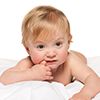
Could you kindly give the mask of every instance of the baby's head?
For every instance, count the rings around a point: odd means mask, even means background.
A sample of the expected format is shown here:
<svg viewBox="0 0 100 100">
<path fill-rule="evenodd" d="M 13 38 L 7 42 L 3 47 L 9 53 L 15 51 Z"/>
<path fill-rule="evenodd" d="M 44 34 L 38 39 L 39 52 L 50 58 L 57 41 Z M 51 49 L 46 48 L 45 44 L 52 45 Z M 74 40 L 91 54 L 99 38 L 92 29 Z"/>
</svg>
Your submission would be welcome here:
<svg viewBox="0 0 100 100">
<path fill-rule="evenodd" d="M 72 37 L 70 33 L 70 26 L 68 20 L 62 11 L 59 10 L 53 7 L 49 6 L 38 6 L 40 7 L 33 8 L 25 17 L 22 24 L 22 42 L 26 49 L 28 47 L 28 43 L 30 42 L 33 43 L 37 38 L 41 38 L 45 40 L 49 40 L 54 38 L 54 36 L 53 35 L 58 32 L 60 32 L 66 36 L 68 40 L 69 45 L 70 44 Z"/>
</svg>

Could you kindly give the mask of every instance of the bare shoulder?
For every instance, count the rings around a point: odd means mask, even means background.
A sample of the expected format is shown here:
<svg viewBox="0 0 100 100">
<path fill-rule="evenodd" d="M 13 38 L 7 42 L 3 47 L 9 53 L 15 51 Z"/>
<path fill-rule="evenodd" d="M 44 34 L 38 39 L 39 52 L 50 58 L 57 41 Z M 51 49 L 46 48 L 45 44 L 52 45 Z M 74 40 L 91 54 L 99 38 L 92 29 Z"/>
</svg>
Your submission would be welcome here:
<svg viewBox="0 0 100 100">
<path fill-rule="evenodd" d="M 75 51 L 72 50 L 70 51 L 69 52 L 68 58 L 71 60 L 77 60 L 81 61 L 86 64 L 87 64 L 87 59 L 82 53 Z"/>
<path fill-rule="evenodd" d="M 32 67 L 33 64 L 29 56 L 25 58 L 24 58 L 18 62 L 16 66 L 15 67 L 22 70 Z"/>
<path fill-rule="evenodd" d="M 86 78 L 87 78 L 88 75 L 93 74 L 95 75 L 95 72 L 88 66 L 87 61 L 84 55 L 78 52 L 74 51 L 70 51 L 66 62 L 67 62 L 68 66 L 69 67 L 71 71 L 71 74 L 74 78 L 75 76 L 75 79 L 79 80 L 84 83 Z M 83 73 L 85 74 L 82 74 Z"/>
<path fill-rule="evenodd" d="M 76 72 L 74 71 L 83 67 L 83 66 L 86 67 L 87 65 L 87 60 L 85 56 L 79 52 L 75 51 L 71 51 L 73 50 L 69 51 L 69 52 L 66 62 L 67 62 L 67 66 L 70 68 L 71 72 Z"/>
</svg>

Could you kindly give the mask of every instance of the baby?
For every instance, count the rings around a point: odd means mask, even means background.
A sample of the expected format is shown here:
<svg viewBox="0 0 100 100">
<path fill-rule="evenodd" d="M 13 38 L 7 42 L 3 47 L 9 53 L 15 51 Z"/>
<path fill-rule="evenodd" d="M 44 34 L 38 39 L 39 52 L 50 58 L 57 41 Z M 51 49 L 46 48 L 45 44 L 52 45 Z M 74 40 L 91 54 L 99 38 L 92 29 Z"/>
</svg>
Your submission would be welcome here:
<svg viewBox="0 0 100 100">
<path fill-rule="evenodd" d="M 70 33 L 70 26 L 69 22 L 67 18 L 63 12 L 53 7 L 49 6 L 39 6 L 37 7 L 32 9 L 25 17 L 22 24 L 22 42 L 25 47 L 27 52 L 28 52 L 29 56 L 23 59 L 15 66 L 5 71 L 0 77 L 0 82 L 7 85 L 8 84 L 14 83 L 16 82 L 37 80 L 44 81 L 52 82 L 53 81 L 59 82 L 65 85 L 67 85 L 73 81 L 73 79 L 78 80 L 84 84 L 84 86 L 79 93 L 77 93 L 70 98 L 69 100 L 90 100 L 97 95 L 100 91 L 100 79 L 93 70 L 88 67 L 86 59 L 81 53 L 75 51 L 69 50 L 70 45 L 72 37 Z"/>
</svg>

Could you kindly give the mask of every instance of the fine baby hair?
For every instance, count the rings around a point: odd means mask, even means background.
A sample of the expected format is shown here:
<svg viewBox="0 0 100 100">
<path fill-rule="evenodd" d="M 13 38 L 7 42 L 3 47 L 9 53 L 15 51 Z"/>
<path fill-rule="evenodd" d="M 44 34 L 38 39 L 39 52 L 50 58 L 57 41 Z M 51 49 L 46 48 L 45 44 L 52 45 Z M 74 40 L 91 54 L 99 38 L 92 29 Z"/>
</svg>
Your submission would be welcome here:
<svg viewBox="0 0 100 100">
<path fill-rule="evenodd" d="M 66 34 L 67 38 L 68 36 L 68 41 L 70 44 L 72 37 L 72 35 L 70 33 L 70 26 L 69 22 L 67 18 L 63 12 L 51 6 L 39 6 L 34 8 L 25 16 L 25 17 L 22 24 L 22 42 L 26 49 L 27 47 L 27 43 L 32 42 L 34 42 L 37 37 L 43 37 L 45 39 L 49 39 L 49 37 L 48 33 L 50 33 L 50 37 L 56 32 L 61 32 L 65 34 Z"/>
</svg>

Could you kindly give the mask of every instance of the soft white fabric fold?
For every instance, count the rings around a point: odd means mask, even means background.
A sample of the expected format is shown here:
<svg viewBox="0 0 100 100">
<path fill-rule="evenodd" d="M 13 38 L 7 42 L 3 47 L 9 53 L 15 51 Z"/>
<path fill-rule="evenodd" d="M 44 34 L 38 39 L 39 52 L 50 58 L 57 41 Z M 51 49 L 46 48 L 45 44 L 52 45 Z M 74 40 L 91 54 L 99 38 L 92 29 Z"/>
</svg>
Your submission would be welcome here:
<svg viewBox="0 0 100 100">
<path fill-rule="evenodd" d="M 68 100 L 68 98 L 69 98 L 74 94 L 80 91 L 80 90 L 83 86 L 84 85 L 77 81 L 76 81 L 66 86 L 63 85 L 63 84 L 56 82 L 48 83 L 50 82 L 40 81 L 23 81 L 25 82 L 21 82 L 8 85 L 2 85 L 4 84 L 0 83 L 0 100 Z M 98 75 L 100 75 L 100 57 L 92 57 L 94 58 L 89 58 L 88 61 L 88 65 L 94 70 L 95 70 Z M 4 71 L 10 67 L 14 66 L 17 62 L 17 61 L 2 59 L 0 59 L 0 74 L 4 73 L 2 72 Z M 100 93 L 93 99 L 94 100 L 100 100 Z"/>
</svg>

